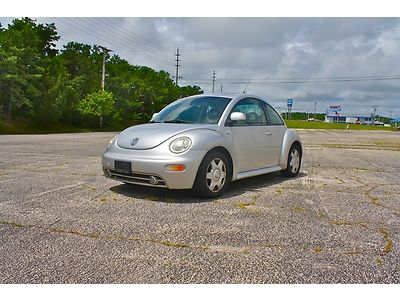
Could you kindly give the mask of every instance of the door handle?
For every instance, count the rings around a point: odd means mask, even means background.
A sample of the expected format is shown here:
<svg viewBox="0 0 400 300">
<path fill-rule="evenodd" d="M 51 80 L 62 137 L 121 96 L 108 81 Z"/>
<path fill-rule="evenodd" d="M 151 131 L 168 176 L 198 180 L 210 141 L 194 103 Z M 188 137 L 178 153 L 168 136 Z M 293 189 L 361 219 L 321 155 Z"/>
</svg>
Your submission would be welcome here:
<svg viewBox="0 0 400 300">
<path fill-rule="evenodd" d="M 269 136 L 271 136 L 273 134 L 269 132 L 264 133 Z"/>
</svg>

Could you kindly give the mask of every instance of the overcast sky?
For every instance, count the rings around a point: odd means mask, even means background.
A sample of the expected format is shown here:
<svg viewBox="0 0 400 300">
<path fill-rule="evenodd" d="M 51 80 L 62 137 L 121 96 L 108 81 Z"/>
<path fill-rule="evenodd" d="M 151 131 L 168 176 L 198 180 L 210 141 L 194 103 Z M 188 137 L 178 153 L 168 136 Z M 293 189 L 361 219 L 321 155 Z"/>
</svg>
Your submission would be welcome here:
<svg viewBox="0 0 400 300">
<path fill-rule="evenodd" d="M 69 41 L 74 41 L 105 46 L 121 57 L 136 65 L 145 65 L 175 75 L 175 52 L 178 47 L 181 54 L 180 85 L 197 84 L 207 93 L 211 93 L 213 69 L 216 71 L 215 93 L 220 93 L 221 85 L 224 93 L 242 93 L 247 85 L 247 92 L 265 97 L 282 112 L 286 106 L 286 99 L 294 98 L 293 111 L 312 111 L 317 100 L 317 112 L 324 112 L 329 105 L 341 105 L 343 113 L 369 115 L 373 110 L 371 105 L 378 105 L 377 113 L 385 116 L 400 117 L 400 79 L 392 79 L 400 77 L 400 18 L 394 18 L 38 18 L 38 22 L 55 23 L 61 37 L 58 46 L 60 48 Z M 11 18 L 0 18 L 0 22 L 6 27 Z"/>
</svg>

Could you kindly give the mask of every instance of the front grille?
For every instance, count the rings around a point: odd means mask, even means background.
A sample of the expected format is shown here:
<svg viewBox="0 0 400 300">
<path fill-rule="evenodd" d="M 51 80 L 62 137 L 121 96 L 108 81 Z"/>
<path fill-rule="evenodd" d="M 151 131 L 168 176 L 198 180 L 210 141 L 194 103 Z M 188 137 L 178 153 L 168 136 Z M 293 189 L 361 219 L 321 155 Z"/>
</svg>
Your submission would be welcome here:
<svg viewBox="0 0 400 300">
<path fill-rule="evenodd" d="M 151 174 L 136 173 L 132 173 L 128 174 L 117 172 L 113 170 L 110 170 L 111 176 L 111 178 L 120 181 L 134 184 L 150 186 L 167 187 L 167 186 L 164 180 L 159 176 Z M 150 184 L 149 180 L 150 176 L 154 176 L 157 180 L 157 184 Z"/>
</svg>

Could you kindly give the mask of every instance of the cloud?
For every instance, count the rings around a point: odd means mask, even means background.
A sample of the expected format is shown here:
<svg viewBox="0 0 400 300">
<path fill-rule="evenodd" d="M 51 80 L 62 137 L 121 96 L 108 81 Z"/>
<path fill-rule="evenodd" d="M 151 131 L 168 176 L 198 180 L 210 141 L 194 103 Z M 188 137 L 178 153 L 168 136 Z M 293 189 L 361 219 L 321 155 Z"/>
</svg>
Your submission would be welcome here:
<svg viewBox="0 0 400 300">
<path fill-rule="evenodd" d="M 292 79 L 335 78 L 369 76 L 400 75 L 400 19 L 396 18 L 39 18 L 39 22 L 55 22 L 62 38 L 58 47 L 70 40 L 106 46 L 131 63 L 165 70 L 174 76 L 175 52 L 178 47 L 181 53 L 181 84 L 198 84 L 207 92 L 211 92 L 212 72 L 216 69 L 217 79 L 217 92 L 222 84 L 224 92 L 242 93 L 248 82 L 247 91 L 265 97 L 273 104 L 280 107 L 285 107 L 287 98 L 294 98 L 294 110 L 303 111 L 313 111 L 316 100 L 318 111 L 323 112 L 329 105 L 338 104 L 342 105 L 343 112 L 370 114 L 373 105 L 378 105 L 377 113 L 387 115 L 400 116 L 400 80 L 381 80 L 342 82 L 279 83 L 263 82 L 256 82 L 263 79 Z M 6 23 L 9 18 L 0 18 L 0 22 Z M 233 85 L 232 80 L 239 81 Z"/>
</svg>

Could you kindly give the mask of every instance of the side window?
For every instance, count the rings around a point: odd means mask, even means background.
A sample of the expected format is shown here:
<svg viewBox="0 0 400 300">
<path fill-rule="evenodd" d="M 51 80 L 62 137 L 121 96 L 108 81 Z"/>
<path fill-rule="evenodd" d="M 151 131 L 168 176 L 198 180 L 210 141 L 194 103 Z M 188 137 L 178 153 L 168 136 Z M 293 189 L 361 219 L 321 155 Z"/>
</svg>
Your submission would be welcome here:
<svg viewBox="0 0 400 300">
<path fill-rule="evenodd" d="M 278 113 L 269 105 L 265 103 L 263 103 L 263 106 L 265 110 L 266 116 L 267 114 L 268 125 L 282 125 L 284 124 Z"/>
<path fill-rule="evenodd" d="M 248 99 L 243 99 L 238 102 L 234 107 L 231 112 L 243 112 L 246 116 L 246 121 L 235 121 L 231 126 L 259 126 L 266 125 L 267 123 L 265 114 L 263 110 L 262 105 L 260 101 L 256 99 L 246 98 Z"/>
</svg>

